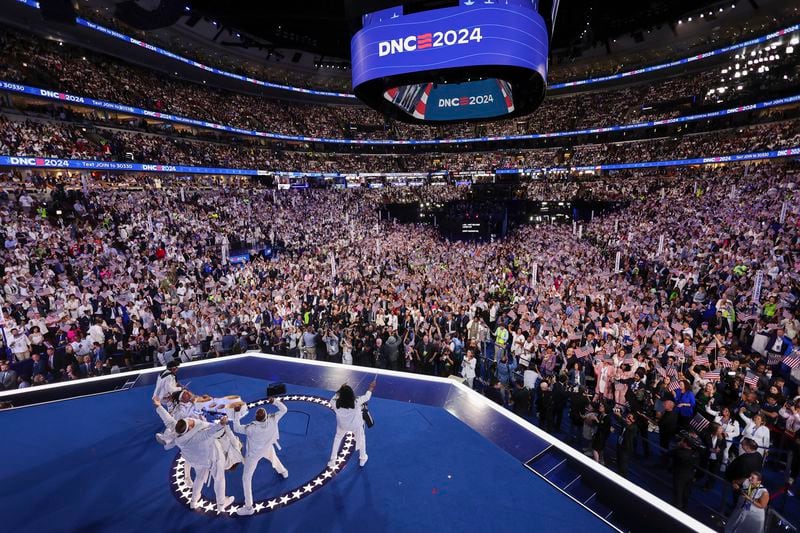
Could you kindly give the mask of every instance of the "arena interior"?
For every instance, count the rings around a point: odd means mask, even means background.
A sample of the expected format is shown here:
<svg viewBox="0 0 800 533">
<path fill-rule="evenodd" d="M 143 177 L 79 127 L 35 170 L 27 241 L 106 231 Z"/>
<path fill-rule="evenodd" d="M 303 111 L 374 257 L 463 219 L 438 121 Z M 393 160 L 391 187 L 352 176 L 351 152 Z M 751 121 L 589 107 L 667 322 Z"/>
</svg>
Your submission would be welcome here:
<svg viewBox="0 0 800 533">
<path fill-rule="evenodd" d="M 294 3 L 181 0 L 0 0 L 0 422 L 6 455 L 0 466 L 6 514 L 0 530 L 20 532 L 125 531 L 656 531 L 795 532 L 800 524 L 800 192 L 800 3 L 783 0 L 412 0 L 304 0 Z"/>
</svg>

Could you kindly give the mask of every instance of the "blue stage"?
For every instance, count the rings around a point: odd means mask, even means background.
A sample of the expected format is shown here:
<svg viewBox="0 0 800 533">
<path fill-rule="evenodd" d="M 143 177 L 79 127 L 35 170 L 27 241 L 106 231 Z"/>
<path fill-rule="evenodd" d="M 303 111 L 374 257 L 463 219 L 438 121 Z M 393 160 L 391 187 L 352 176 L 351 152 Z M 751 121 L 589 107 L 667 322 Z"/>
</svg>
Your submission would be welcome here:
<svg viewBox="0 0 800 533">
<path fill-rule="evenodd" d="M 329 398 L 345 380 L 363 392 L 374 374 L 361 369 L 261 355 L 247 355 L 181 366 L 179 380 L 195 392 L 217 396 L 237 394 L 247 401 L 263 399 L 269 382 L 286 382 L 288 414 L 281 420 L 280 458 L 291 474 L 285 481 L 263 460 L 253 480 L 255 501 L 280 503 L 251 517 L 193 512 L 180 499 L 171 475 L 178 451 L 164 451 L 153 435 L 163 427 L 150 401 L 157 372 L 142 373 L 130 389 L 0 411 L 6 455 L 0 466 L 0 476 L 6 511 L 2 531 L 159 531 L 190 530 L 362 531 L 516 531 L 537 528 L 552 531 L 595 531 L 632 530 L 641 519 L 657 525 L 656 530 L 697 530 L 703 527 L 651 496 L 648 503 L 622 481 L 606 476 L 552 443 L 552 439 L 464 387 L 446 380 L 381 371 L 370 408 L 377 424 L 367 431 L 368 464 L 360 469 L 355 455 L 330 476 L 324 476 L 335 427 L 333 411 L 312 398 Z M 227 473 L 227 492 L 242 504 L 241 469 Z M 205 488 L 204 497 L 213 499 L 213 491 Z"/>
</svg>

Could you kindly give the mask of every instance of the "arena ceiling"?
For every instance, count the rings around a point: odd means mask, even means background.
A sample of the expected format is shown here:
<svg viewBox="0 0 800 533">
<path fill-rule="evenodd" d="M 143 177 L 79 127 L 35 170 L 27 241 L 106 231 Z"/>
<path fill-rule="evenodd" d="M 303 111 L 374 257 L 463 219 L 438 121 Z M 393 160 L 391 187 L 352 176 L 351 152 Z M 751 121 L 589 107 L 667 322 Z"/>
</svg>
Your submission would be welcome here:
<svg viewBox="0 0 800 533">
<path fill-rule="evenodd" d="M 241 0 L 235 3 L 221 2 L 217 0 L 191 0 L 190 4 L 195 13 L 207 16 L 223 25 L 235 28 L 281 47 L 293 48 L 340 58 L 349 58 L 349 44 L 352 33 L 359 27 L 360 14 L 399 4 L 398 0 L 301 0 L 293 2 L 281 2 L 257 0 Z M 703 11 L 711 6 L 731 5 L 732 1 L 686 0 L 615 0 L 611 2 L 598 2 L 594 0 L 561 0 L 552 49 L 564 48 L 581 44 L 590 45 L 623 35 L 635 34 L 676 22 L 681 16 Z M 447 4 L 447 0 L 426 0 L 414 2 L 401 2 L 406 5 L 424 3 L 434 5 L 441 3 Z"/>
</svg>

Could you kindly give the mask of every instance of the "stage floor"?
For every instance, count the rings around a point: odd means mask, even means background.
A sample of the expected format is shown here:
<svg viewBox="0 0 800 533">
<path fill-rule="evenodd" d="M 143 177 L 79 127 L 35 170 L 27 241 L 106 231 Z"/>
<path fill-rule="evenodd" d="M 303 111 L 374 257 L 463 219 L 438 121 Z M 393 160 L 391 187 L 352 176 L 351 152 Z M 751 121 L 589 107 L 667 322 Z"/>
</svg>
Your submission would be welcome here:
<svg viewBox="0 0 800 533">
<path fill-rule="evenodd" d="M 250 517 L 210 516 L 192 511 L 176 498 L 169 482 L 176 450 L 165 451 L 153 438 L 162 427 L 150 400 L 152 386 L 142 386 L 123 391 L 0 412 L 6 456 L 0 463 L 0 476 L 5 510 L 2 530 L 11 531 L 209 531 L 271 530 L 276 531 L 517 531 L 536 528 L 551 531 L 604 531 L 612 528 L 524 467 L 522 463 L 441 408 L 374 397 L 369 404 L 377 425 L 367 431 L 368 464 L 362 469 L 357 464 L 357 454 L 319 490 L 287 506 Z M 286 402 L 289 411 L 281 422 L 281 459 L 291 474 L 283 481 L 265 460 L 260 463 L 253 482 L 255 500 L 277 497 L 311 481 L 326 468 L 336 421 L 330 408 L 307 402 Z M 264 398 L 267 381 L 234 374 L 220 373 L 191 378 L 191 390 L 218 396 L 236 394 L 248 401 Z M 242 504 L 241 469 L 226 474 L 228 493 Z M 331 398 L 333 392 L 287 384 L 288 394 L 306 394 Z M 214 493 L 206 488 L 204 497 Z"/>
</svg>

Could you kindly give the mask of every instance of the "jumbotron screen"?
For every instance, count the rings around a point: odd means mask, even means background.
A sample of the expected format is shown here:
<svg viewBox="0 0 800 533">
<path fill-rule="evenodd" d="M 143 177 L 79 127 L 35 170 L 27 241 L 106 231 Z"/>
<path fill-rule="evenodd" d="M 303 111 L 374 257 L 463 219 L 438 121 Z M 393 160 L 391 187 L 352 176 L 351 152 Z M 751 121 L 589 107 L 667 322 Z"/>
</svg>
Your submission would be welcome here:
<svg viewBox="0 0 800 533">
<path fill-rule="evenodd" d="M 385 98 L 413 117 L 429 121 L 448 121 L 482 119 L 506 115 L 514 111 L 512 89 L 508 82 L 496 78 L 458 83 L 430 83 L 408 85 L 387 90 L 384 94 Z"/>
<path fill-rule="evenodd" d="M 351 42 L 353 87 L 357 96 L 375 108 L 410 122 L 448 122 L 489 119 L 529 113 L 541 102 L 546 82 L 549 36 L 546 22 L 537 11 L 538 0 L 459 0 L 456 6 L 406 13 L 401 6 L 363 15 L 363 28 L 355 34 Z"/>
</svg>

